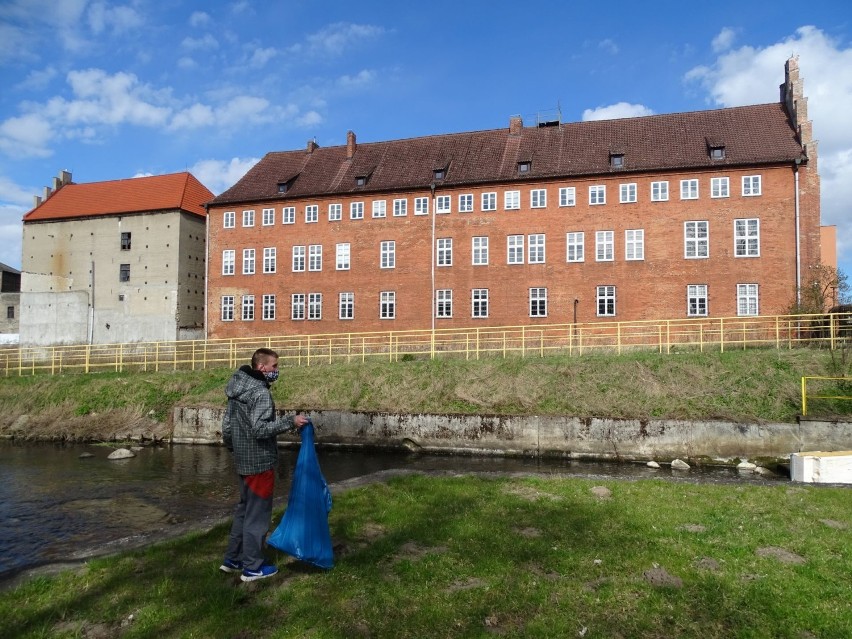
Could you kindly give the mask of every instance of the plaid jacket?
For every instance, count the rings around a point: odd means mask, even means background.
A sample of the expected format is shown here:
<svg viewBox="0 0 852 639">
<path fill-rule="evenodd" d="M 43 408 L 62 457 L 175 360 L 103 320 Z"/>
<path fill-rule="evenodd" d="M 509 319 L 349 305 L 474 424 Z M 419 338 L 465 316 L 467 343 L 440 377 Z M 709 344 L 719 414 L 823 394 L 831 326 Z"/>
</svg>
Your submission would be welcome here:
<svg viewBox="0 0 852 639">
<path fill-rule="evenodd" d="M 276 467 L 278 460 L 277 434 L 295 429 L 292 416 L 277 418 L 273 399 L 263 373 L 245 365 L 236 371 L 230 379 L 226 387 L 228 403 L 222 426 L 223 443 L 233 452 L 237 473 L 241 475 L 257 474 Z"/>
</svg>

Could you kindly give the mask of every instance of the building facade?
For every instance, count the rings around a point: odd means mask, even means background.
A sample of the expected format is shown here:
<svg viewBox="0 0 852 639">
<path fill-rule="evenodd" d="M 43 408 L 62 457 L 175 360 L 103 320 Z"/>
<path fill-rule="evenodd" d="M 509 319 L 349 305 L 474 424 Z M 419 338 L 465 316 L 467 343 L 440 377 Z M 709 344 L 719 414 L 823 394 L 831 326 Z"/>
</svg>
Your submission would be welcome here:
<svg viewBox="0 0 852 639">
<path fill-rule="evenodd" d="M 189 173 L 182 173 L 75 185 L 65 171 L 24 218 L 21 296 L 21 344 L 32 345 L 158 341 L 203 337 L 205 293 L 206 213 L 204 206 L 214 195 Z"/>
<path fill-rule="evenodd" d="M 509 128 L 362 144 L 350 130 L 345 146 L 321 148 L 311 141 L 305 150 L 269 153 L 231 188 L 209 203 L 208 337 L 328 333 L 771 314 L 786 313 L 795 302 L 808 268 L 821 261 L 818 156 L 795 59 L 790 59 L 779 103 L 597 122 L 524 124 L 518 116 L 510 119 Z"/>
<path fill-rule="evenodd" d="M 0 344 L 10 344 L 18 342 L 20 307 L 20 271 L 19 271 L 0 262 Z"/>
</svg>

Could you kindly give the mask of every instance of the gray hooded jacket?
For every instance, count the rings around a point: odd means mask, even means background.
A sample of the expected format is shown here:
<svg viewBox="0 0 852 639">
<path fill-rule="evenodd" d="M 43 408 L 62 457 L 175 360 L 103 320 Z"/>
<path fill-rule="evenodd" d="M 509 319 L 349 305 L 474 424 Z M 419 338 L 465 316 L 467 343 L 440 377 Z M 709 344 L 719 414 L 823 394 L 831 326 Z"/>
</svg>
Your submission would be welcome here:
<svg viewBox="0 0 852 639">
<path fill-rule="evenodd" d="M 257 474 L 276 467 L 278 460 L 277 435 L 295 428 L 292 416 L 277 418 L 274 402 L 264 375 L 248 365 L 244 365 L 233 374 L 226 387 L 228 403 L 222 426 L 223 443 L 233 452 L 237 473 L 241 475 Z"/>
</svg>

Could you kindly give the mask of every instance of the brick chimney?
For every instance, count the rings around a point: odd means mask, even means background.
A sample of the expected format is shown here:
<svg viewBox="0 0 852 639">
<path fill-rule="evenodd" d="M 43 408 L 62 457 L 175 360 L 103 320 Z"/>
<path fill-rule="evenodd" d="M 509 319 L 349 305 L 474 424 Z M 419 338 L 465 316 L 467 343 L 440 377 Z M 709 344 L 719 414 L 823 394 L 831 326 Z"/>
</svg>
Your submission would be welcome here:
<svg viewBox="0 0 852 639">
<path fill-rule="evenodd" d="M 509 131 L 510 135 L 520 135 L 523 127 L 523 122 L 521 116 L 518 115 L 510 117 L 510 122 Z"/>
<path fill-rule="evenodd" d="M 347 159 L 353 159 L 356 149 L 356 137 L 354 132 L 350 130 L 347 134 Z"/>
<path fill-rule="evenodd" d="M 319 147 L 315 139 L 312 139 L 307 142 L 307 152 L 308 154 L 312 154 L 314 150 L 318 149 Z"/>
</svg>

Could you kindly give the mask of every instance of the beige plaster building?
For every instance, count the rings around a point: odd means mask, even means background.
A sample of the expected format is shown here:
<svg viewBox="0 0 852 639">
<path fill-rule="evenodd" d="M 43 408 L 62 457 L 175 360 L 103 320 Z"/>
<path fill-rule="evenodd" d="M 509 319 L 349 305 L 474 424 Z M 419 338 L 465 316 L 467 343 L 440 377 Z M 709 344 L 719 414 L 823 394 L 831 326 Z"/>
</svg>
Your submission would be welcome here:
<svg viewBox="0 0 852 639">
<path fill-rule="evenodd" d="M 35 207 L 24 216 L 21 292 L 20 340 L 22 345 L 44 345 L 176 340 L 203 337 L 205 290 L 206 212 L 203 205 L 214 195 L 188 172 L 86 184 L 71 183 L 71 174 L 63 170 L 41 197 L 35 197 Z"/>
</svg>

